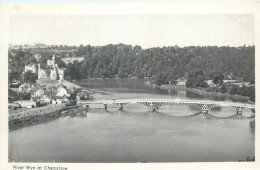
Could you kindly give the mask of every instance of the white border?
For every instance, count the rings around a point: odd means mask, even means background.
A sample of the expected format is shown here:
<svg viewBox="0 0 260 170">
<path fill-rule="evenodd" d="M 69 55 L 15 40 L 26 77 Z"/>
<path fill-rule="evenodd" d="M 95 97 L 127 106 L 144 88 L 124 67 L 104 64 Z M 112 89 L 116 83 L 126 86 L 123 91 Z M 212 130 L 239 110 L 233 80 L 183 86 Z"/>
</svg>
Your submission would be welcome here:
<svg viewBox="0 0 260 170">
<path fill-rule="evenodd" d="M 255 39 L 256 53 L 255 57 L 256 69 L 256 85 L 258 85 L 260 78 L 259 70 L 256 63 L 260 63 L 259 49 L 260 39 L 259 33 L 260 27 L 260 2 L 232 2 L 226 3 L 222 2 L 200 3 L 161 3 L 115 4 L 106 4 L 66 5 L 20 5 L 0 6 L 0 70 L 0 89 L 1 95 L 0 106 L 1 110 L 0 115 L 0 170 L 11 170 L 13 165 L 28 165 L 28 163 L 8 163 L 8 110 L 7 106 L 8 81 L 8 28 L 10 15 L 90 15 L 96 15 L 98 14 L 111 15 L 134 14 L 132 15 L 148 14 L 146 15 L 155 14 L 254 14 L 255 18 Z M 161 170 L 174 168 L 177 169 L 228 169 L 226 170 L 235 169 L 260 169 L 259 139 L 259 126 L 256 124 L 256 141 L 255 152 L 256 162 L 214 163 L 141 163 L 121 164 L 115 163 L 103 164 L 89 163 L 85 164 L 81 163 L 74 164 L 64 163 L 30 163 L 30 165 L 39 166 L 61 166 L 66 167 L 70 170 L 79 169 L 127 169 L 151 169 L 151 170 L 160 168 Z M 258 95 L 259 88 L 256 86 L 256 122 L 259 123 L 258 108 L 259 104 Z"/>
</svg>

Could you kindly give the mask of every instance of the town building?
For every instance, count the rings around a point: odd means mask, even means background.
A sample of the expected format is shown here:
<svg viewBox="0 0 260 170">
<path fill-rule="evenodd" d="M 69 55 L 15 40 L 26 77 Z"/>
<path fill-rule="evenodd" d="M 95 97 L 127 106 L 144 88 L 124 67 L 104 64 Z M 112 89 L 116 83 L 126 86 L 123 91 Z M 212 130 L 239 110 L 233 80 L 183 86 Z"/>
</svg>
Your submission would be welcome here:
<svg viewBox="0 0 260 170">
<path fill-rule="evenodd" d="M 177 84 L 175 85 L 180 86 L 185 86 L 187 81 L 188 80 L 184 77 L 181 77 L 176 80 Z"/>
<path fill-rule="evenodd" d="M 67 90 L 66 87 L 64 85 L 60 85 L 57 89 L 57 95 L 55 96 L 65 96 L 69 97 L 70 96 L 68 88 Z"/>
<path fill-rule="evenodd" d="M 18 89 L 18 92 L 27 92 L 27 93 L 31 91 L 33 89 L 38 88 L 41 86 L 37 84 L 33 84 L 25 83 L 21 85 L 20 85 Z"/>
<path fill-rule="evenodd" d="M 32 97 L 40 97 L 44 95 L 44 89 L 42 88 L 35 88 L 30 91 Z"/>
<path fill-rule="evenodd" d="M 36 102 L 35 101 L 27 100 L 23 100 L 21 101 L 17 101 L 13 102 L 16 103 L 20 106 L 18 107 L 27 108 L 35 108 L 36 106 Z"/>
<path fill-rule="evenodd" d="M 31 89 L 31 85 L 26 83 L 25 83 L 21 85 L 20 84 L 18 91 L 21 92 L 29 92 Z"/>
<path fill-rule="evenodd" d="M 84 60 L 84 57 L 68 57 L 60 59 L 66 64 L 73 63 L 75 61 L 80 62 Z"/>
<path fill-rule="evenodd" d="M 207 80 L 206 83 L 207 83 L 209 87 L 217 87 L 217 85 L 213 83 L 213 80 Z"/>
<path fill-rule="evenodd" d="M 38 80 L 41 79 L 46 79 L 50 78 L 52 80 L 64 80 L 64 72 L 65 74 L 64 70 L 66 69 L 62 68 L 59 68 L 57 64 L 55 62 L 55 56 L 54 54 L 51 60 L 47 60 L 47 66 L 51 67 L 50 68 L 50 75 L 47 74 L 47 70 L 45 70 L 41 68 L 40 64 L 38 64 Z"/>
</svg>

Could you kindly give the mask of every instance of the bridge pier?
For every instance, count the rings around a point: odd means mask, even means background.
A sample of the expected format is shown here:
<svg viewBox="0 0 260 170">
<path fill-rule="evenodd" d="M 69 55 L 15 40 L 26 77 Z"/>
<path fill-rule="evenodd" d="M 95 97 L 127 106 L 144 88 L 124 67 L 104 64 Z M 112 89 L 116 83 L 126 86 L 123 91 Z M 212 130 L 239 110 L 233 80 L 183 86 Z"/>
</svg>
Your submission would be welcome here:
<svg viewBox="0 0 260 170">
<path fill-rule="evenodd" d="M 153 104 L 151 104 L 149 108 L 150 109 L 152 109 L 152 111 L 155 111 L 159 109 L 159 107 Z"/>
<path fill-rule="evenodd" d="M 107 110 L 107 104 L 104 104 L 104 109 Z"/>
<path fill-rule="evenodd" d="M 119 110 L 123 110 L 123 105 L 121 104 L 119 104 L 118 107 Z"/>
<path fill-rule="evenodd" d="M 236 109 L 237 113 L 238 116 L 241 117 L 242 117 L 243 111 L 245 108 L 246 107 L 233 106 L 232 107 Z"/>
<path fill-rule="evenodd" d="M 168 103 L 156 102 L 141 102 L 139 103 L 144 105 L 153 111 L 154 111 L 158 110 L 160 106 L 165 105 Z"/>
<path fill-rule="evenodd" d="M 204 109 L 206 110 L 201 110 L 202 113 L 207 114 L 208 114 L 208 110 Z"/>
<path fill-rule="evenodd" d="M 195 103 L 184 103 L 187 105 L 198 109 L 202 111 L 200 112 L 207 114 L 208 113 L 208 109 L 209 110 L 217 106 L 218 105 L 213 104 L 209 104 Z"/>
<path fill-rule="evenodd" d="M 240 116 L 242 116 L 243 111 L 239 110 L 237 110 L 237 114 Z"/>
<path fill-rule="evenodd" d="M 116 103 L 116 104 L 118 108 L 118 110 L 123 110 L 123 106 L 127 104 L 125 103 Z"/>
<path fill-rule="evenodd" d="M 162 104 L 162 103 L 157 102 L 153 102 L 148 104 L 148 108 L 152 110 L 153 111 L 159 110 L 159 106 L 163 105 Z"/>
</svg>

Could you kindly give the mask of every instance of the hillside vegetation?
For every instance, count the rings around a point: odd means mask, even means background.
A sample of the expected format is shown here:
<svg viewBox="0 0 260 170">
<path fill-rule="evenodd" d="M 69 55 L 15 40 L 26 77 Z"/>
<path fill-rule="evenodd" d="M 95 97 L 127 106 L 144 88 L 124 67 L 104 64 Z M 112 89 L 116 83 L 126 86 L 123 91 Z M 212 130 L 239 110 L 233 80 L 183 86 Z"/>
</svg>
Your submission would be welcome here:
<svg viewBox="0 0 260 170">
<path fill-rule="evenodd" d="M 9 80 L 18 79 L 24 69 L 24 65 L 30 63 L 40 63 L 43 68 L 47 67 L 45 62 L 52 57 L 53 53 L 57 54 L 56 61 L 60 67 L 66 67 L 66 79 L 86 79 L 90 77 L 94 78 L 135 77 L 141 78 L 148 77 L 152 83 L 157 85 L 170 84 L 174 84 L 175 80 L 183 76 L 187 77 L 187 82 L 186 86 L 193 87 L 206 87 L 205 81 L 211 79 L 218 79 L 219 76 L 223 79 L 233 79 L 254 83 L 255 77 L 255 46 L 241 47 L 193 46 L 183 48 L 176 46 L 157 48 L 143 49 L 139 46 L 135 46 L 120 44 L 115 45 L 98 46 L 82 45 L 78 47 L 72 46 L 58 46 L 45 49 L 28 49 L 24 50 L 20 49 L 15 49 L 9 50 Z M 84 57 L 84 61 L 71 63 L 66 65 L 61 59 L 68 56 L 73 57 Z M 41 58 L 37 60 L 32 56 L 36 53 L 40 54 Z"/>
</svg>

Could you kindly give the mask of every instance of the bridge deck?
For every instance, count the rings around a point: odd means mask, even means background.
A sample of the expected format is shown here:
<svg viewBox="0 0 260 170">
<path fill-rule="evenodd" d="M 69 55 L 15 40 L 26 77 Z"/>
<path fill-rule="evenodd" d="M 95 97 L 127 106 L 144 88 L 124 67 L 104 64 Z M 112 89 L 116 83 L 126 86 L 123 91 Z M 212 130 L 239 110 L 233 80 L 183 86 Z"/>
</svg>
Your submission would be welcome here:
<svg viewBox="0 0 260 170">
<path fill-rule="evenodd" d="M 221 101 L 203 100 L 195 100 L 185 99 L 187 100 L 181 99 L 118 99 L 116 100 L 104 100 L 86 101 L 78 101 L 78 104 L 125 104 L 144 103 L 154 103 L 173 104 L 213 104 L 217 106 L 232 107 L 243 107 L 253 109 L 255 109 L 255 105 L 253 104 L 242 103 L 232 102 Z"/>
</svg>

